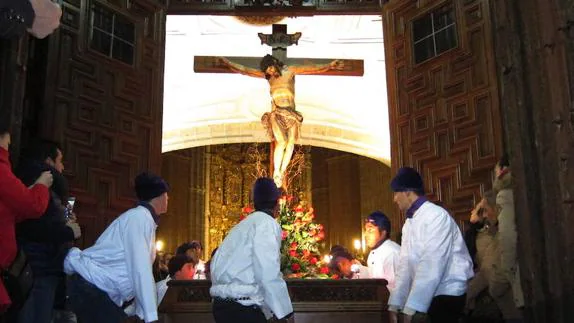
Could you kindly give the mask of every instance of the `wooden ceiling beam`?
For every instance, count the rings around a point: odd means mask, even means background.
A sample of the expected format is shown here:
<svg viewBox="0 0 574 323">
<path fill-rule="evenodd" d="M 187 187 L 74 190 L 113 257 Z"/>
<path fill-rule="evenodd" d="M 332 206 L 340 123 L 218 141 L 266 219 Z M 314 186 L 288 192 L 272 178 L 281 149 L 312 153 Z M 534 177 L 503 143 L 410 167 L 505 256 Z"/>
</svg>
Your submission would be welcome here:
<svg viewBox="0 0 574 323">
<path fill-rule="evenodd" d="M 168 10 L 168 14 L 187 15 L 216 15 L 239 16 L 288 16 L 292 17 L 297 16 L 332 15 L 380 15 L 382 11 L 382 3 L 386 3 L 388 0 L 383 0 L 376 3 L 366 3 L 328 4 L 322 3 L 316 6 L 301 6 L 279 7 L 243 6 L 234 6 L 230 4 L 222 3 L 192 3 L 181 1 L 173 1 L 169 3 Z"/>
</svg>

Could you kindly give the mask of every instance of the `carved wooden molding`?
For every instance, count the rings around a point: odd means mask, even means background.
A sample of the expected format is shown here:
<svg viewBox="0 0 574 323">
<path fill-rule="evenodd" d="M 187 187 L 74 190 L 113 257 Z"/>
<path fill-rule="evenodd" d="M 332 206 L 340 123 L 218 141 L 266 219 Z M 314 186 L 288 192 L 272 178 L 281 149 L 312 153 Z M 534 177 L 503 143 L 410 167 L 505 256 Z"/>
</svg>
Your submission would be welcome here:
<svg viewBox="0 0 574 323">
<path fill-rule="evenodd" d="M 386 308 L 386 301 L 389 295 L 386 286 L 386 280 L 380 279 L 356 279 L 350 280 L 344 279 L 340 280 L 324 279 L 286 279 L 287 285 L 292 302 L 299 305 L 299 309 L 316 310 L 320 307 L 325 307 L 331 310 L 336 309 L 348 311 L 361 311 L 367 308 L 382 310 Z M 159 312 L 165 312 L 168 305 L 172 310 L 175 305 L 181 310 L 190 310 L 189 304 L 211 303 L 211 298 L 209 291 L 212 282 L 208 280 L 177 281 L 173 280 L 168 283 L 168 301 L 161 304 Z"/>
</svg>

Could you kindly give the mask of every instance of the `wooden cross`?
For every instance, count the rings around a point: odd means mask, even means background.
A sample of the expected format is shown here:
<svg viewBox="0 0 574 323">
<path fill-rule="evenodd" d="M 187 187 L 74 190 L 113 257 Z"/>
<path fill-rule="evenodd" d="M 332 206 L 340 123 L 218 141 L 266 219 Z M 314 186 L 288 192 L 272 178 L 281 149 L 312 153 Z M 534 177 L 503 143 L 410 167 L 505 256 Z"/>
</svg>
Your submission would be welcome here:
<svg viewBox="0 0 574 323">
<path fill-rule="evenodd" d="M 258 34 L 262 44 L 269 45 L 272 49 L 272 55 L 288 66 L 296 66 L 327 65 L 335 60 L 333 59 L 287 58 L 287 48 L 292 45 L 297 43 L 301 36 L 300 32 L 292 34 L 287 34 L 287 25 L 281 24 L 273 24 L 272 29 L 272 34 Z M 194 72 L 199 73 L 238 73 L 219 61 L 220 56 L 194 56 Z M 361 60 L 338 59 L 344 63 L 342 69 L 308 73 L 304 74 L 311 75 L 328 75 L 351 76 L 363 76 L 364 72 L 364 62 Z M 228 60 L 246 67 L 259 70 L 262 57 L 224 57 Z M 274 161 L 275 142 L 271 141 L 270 168 L 270 172 L 273 173 L 274 167 L 273 163 Z"/>
<path fill-rule="evenodd" d="M 272 34 L 259 34 L 259 38 L 262 40 L 262 44 L 272 47 L 272 55 L 283 62 L 286 65 L 291 66 L 302 65 L 325 64 L 333 61 L 334 59 L 295 58 L 287 58 L 287 47 L 297 43 L 301 33 L 287 34 L 287 25 L 281 24 L 273 24 L 272 29 Z M 194 56 L 194 72 L 199 73 L 236 73 L 224 64 L 218 63 L 216 56 Z M 332 70 L 324 72 L 309 74 L 310 75 L 328 75 L 351 76 L 363 76 L 364 72 L 364 64 L 363 60 L 340 59 L 344 64 L 343 70 Z M 248 67 L 259 69 L 259 65 L 262 57 L 225 57 L 229 60 Z"/>
</svg>

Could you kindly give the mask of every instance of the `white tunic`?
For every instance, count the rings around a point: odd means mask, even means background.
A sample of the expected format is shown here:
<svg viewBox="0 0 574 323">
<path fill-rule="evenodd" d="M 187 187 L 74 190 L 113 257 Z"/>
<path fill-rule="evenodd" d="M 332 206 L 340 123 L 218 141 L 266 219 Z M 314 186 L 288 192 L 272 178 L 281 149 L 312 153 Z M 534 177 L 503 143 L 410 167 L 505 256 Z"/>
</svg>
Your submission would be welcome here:
<svg viewBox="0 0 574 323">
<path fill-rule="evenodd" d="M 282 318 L 293 312 L 293 309 L 286 285 L 280 270 L 280 250 L 282 231 L 277 221 L 267 214 L 262 212 L 256 211 L 235 226 L 220 245 L 210 264 L 212 285 L 210 291 L 211 297 L 230 298 L 238 298 L 247 297 L 251 299 L 238 301 L 243 305 L 258 305 L 262 307 L 265 313 L 266 308 L 270 309 L 277 318 Z"/>
<path fill-rule="evenodd" d="M 395 274 L 399 263 L 400 245 L 391 240 L 388 239 L 379 246 L 370 252 L 367 260 L 367 264 L 369 269 L 369 278 L 375 278 L 384 279 L 388 281 L 387 288 L 391 291 L 395 286 Z"/>
<path fill-rule="evenodd" d="M 358 265 L 358 271 L 353 273 L 351 278 L 354 279 L 368 279 L 369 277 L 369 268 L 365 266 L 361 265 Z"/>
<path fill-rule="evenodd" d="M 157 297 L 158 307 L 162 301 L 166 294 L 168 289 L 168 283 L 171 279 L 172 278 L 168 276 L 168 277 L 160 281 L 156 282 Z M 136 310 L 134 302 L 124 309 L 124 311 L 128 316 L 132 316 L 136 315 Z"/>
<path fill-rule="evenodd" d="M 390 310 L 401 309 L 408 314 L 413 311 L 426 313 L 434 296 L 442 295 L 461 296 L 466 292 L 468 280 L 473 277 L 473 265 L 459 228 L 447 211 L 431 202 L 427 201 L 415 212 L 412 218 L 406 220 L 402 230 L 402 242 L 396 279 L 395 288 L 391 293 L 388 304 Z"/>
<path fill-rule="evenodd" d="M 152 265 L 155 258 L 155 232 L 157 226 L 149 210 L 142 206 L 138 206 L 127 211 L 114 220 L 102 234 L 93 246 L 82 251 L 77 248 L 72 248 L 64 260 L 64 271 L 69 275 L 76 273 L 108 294 L 111 300 L 118 306 L 122 306 L 124 302 L 134 299 L 136 314 L 147 323 L 158 320 L 157 305 L 158 307 L 156 287 L 152 271 Z"/>
</svg>

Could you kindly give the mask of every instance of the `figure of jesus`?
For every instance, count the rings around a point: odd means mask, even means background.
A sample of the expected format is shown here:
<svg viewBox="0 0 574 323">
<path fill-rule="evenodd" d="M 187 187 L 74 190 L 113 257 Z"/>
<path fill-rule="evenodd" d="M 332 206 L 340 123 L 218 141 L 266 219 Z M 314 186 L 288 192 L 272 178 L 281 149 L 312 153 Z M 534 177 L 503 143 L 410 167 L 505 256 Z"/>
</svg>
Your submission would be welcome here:
<svg viewBox="0 0 574 323">
<path fill-rule="evenodd" d="M 271 140 L 276 142 L 273 154 L 274 167 L 273 174 L 274 181 L 278 187 L 282 187 L 285 174 L 293 153 L 295 142 L 299 138 L 300 128 L 303 118 L 302 114 L 295 109 L 295 74 L 310 74 L 343 69 L 344 65 L 341 60 L 334 60 L 328 64 L 297 66 L 288 66 L 278 59 L 271 55 L 267 55 L 260 61 L 260 70 L 234 63 L 223 57 L 219 58 L 219 62 L 225 65 L 235 72 L 248 76 L 266 78 L 270 86 L 271 111 L 264 114 L 261 120 Z"/>
</svg>

